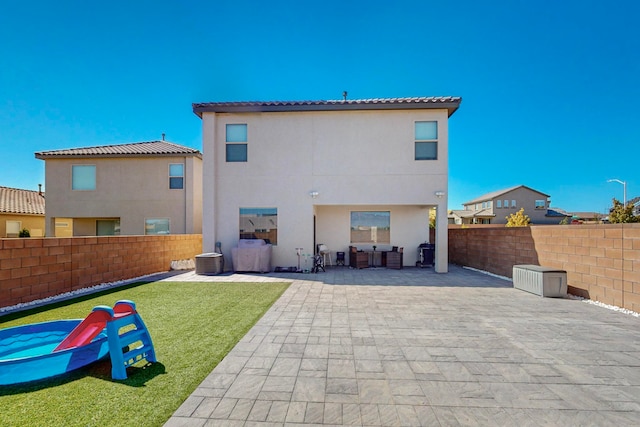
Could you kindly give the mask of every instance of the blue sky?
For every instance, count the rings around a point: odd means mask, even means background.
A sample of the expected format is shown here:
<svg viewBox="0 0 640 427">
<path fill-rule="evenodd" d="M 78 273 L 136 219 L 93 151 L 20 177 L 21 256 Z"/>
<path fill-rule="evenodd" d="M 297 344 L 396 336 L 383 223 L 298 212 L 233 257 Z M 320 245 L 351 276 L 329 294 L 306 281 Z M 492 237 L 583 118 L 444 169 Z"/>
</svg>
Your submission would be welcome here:
<svg viewBox="0 0 640 427">
<path fill-rule="evenodd" d="M 190 103 L 218 101 L 340 99 L 345 89 L 351 98 L 434 96 L 462 96 L 461 108 L 450 118 L 449 163 L 449 209 L 460 209 L 462 203 L 485 193 L 522 184 L 551 195 L 552 205 L 571 211 L 605 211 L 613 198 L 623 198 L 623 185 L 605 181 L 614 177 L 627 182 L 627 198 L 639 196 L 640 112 L 640 2 L 629 0 L 604 2 L 591 0 L 413 1 L 262 1 L 116 0 L 104 2 L 38 0 L 26 2 L 0 1 L 0 186 L 34 189 L 44 181 L 44 161 L 34 159 L 34 152 L 65 148 L 158 140 L 163 132 L 170 141 L 202 150 L 200 121 L 192 112 Z"/>
</svg>

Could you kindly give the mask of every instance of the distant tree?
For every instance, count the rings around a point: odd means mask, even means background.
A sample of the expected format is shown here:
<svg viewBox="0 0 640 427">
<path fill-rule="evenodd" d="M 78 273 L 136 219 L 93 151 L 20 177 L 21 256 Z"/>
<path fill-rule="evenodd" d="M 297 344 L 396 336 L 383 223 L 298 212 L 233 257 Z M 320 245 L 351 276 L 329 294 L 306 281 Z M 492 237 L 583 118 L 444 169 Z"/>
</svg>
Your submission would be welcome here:
<svg viewBox="0 0 640 427">
<path fill-rule="evenodd" d="M 519 211 L 506 217 L 507 221 L 506 227 L 525 227 L 529 225 L 531 220 L 528 215 L 524 214 L 524 208 L 521 208 Z"/>
<path fill-rule="evenodd" d="M 19 237 L 23 238 L 30 237 L 30 233 L 28 229 L 24 228 L 19 232 Z"/>
<path fill-rule="evenodd" d="M 434 229 L 435 229 L 436 225 L 436 210 L 434 209 L 430 209 L 429 214 L 429 228 Z"/>
<path fill-rule="evenodd" d="M 613 208 L 610 209 L 609 220 L 610 223 L 635 223 L 640 222 L 640 217 L 634 215 L 633 213 L 634 207 L 633 203 L 629 203 L 625 206 L 619 201 L 613 197 Z"/>
</svg>

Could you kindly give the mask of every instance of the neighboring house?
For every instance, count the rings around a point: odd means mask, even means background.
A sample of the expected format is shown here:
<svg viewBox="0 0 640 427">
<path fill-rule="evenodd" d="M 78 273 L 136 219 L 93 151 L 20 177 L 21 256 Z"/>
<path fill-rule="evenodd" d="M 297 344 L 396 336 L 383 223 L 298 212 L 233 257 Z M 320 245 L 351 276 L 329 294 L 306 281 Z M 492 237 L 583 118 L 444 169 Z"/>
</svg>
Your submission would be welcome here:
<svg viewBox="0 0 640 427">
<path fill-rule="evenodd" d="M 566 211 L 560 208 L 556 207 L 550 207 L 547 211 L 547 217 L 555 223 L 560 224 L 564 222 L 568 223 L 572 221 L 573 214 Z"/>
<path fill-rule="evenodd" d="M 35 191 L 4 187 L 0 187 L 0 238 L 7 237 L 19 237 L 20 230 L 28 229 L 31 237 L 43 237 L 45 226 L 45 201 L 44 194 L 40 191 Z"/>
<path fill-rule="evenodd" d="M 640 197 L 637 197 L 630 199 L 628 203 L 630 203 L 634 205 L 633 211 L 633 215 L 638 216 L 640 216 Z"/>
<path fill-rule="evenodd" d="M 571 212 L 571 220 L 573 223 L 580 222 L 600 222 L 605 215 L 595 212 Z"/>
<path fill-rule="evenodd" d="M 459 224 L 507 224 L 506 217 L 517 212 L 524 207 L 524 213 L 530 217 L 532 224 L 557 224 L 563 219 L 558 217 L 555 211 L 549 212 L 549 195 L 522 185 L 488 193 L 463 204 L 464 210 L 453 210 L 449 213 L 450 223 Z"/>
<path fill-rule="evenodd" d="M 47 206 L 46 213 L 46 236 L 142 235 L 147 234 L 200 234 L 202 229 L 202 154 L 197 150 L 164 141 L 158 141 L 36 152 L 35 157 L 45 161 Z"/>
<path fill-rule="evenodd" d="M 448 119 L 457 109 L 461 101 L 458 97 L 412 98 L 326 101 L 260 102 L 218 102 L 194 104 L 193 111 L 203 120 L 204 190 L 203 246 L 204 252 L 213 251 L 217 242 L 221 242 L 223 253 L 228 257 L 240 238 L 269 236 L 269 240 L 274 244 L 272 266 L 297 266 L 297 247 L 304 254 L 313 254 L 317 244 L 326 244 L 335 265 L 336 252 L 347 252 L 350 245 L 370 251 L 375 244 L 380 251 L 395 246 L 404 247 L 404 265 L 416 265 L 419 244 L 429 241 L 429 211 L 436 206 L 439 212 L 447 212 L 448 158 Z M 447 272 L 447 215 L 438 215 L 436 222 L 436 272 Z"/>
</svg>

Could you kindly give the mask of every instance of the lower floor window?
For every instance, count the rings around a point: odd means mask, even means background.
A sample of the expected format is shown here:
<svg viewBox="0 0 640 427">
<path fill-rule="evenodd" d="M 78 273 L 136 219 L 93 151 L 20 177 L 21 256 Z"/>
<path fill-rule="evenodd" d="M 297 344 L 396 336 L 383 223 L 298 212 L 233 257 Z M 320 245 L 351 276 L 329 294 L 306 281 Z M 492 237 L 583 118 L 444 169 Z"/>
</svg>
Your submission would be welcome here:
<svg viewBox="0 0 640 427">
<path fill-rule="evenodd" d="M 153 218 L 145 220 L 145 235 L 166 235 L 170 234 L 170 220 L 167 218 Z"/>
<path fill-rule="evenodd" d="M 15 237 L 15 238 L 19 237 L 19 235 L 22 225 L 21 221 L 17 221 L 7 220 L 6 223 L 6 237 Z"/>
<path fill-rule="evenodd" d="M 239 219 L 240 239 L 263 239 L 276 246 L 277 242 L 277 208 L 240 208 Z"/>
<path fill-rule="evenodd" d="M 390 211 L 351 211 L 350 241 L 352 244 L 361 243 L 370 243 L 374 244 L 379 243 L 386 244 L 390 243 Z"/>
<path fill-rule="evenodd" d="M 99 236 L 120 235 L 120 219 L 114 220 L 96 220 L 96 235 Z"/>
</svg>

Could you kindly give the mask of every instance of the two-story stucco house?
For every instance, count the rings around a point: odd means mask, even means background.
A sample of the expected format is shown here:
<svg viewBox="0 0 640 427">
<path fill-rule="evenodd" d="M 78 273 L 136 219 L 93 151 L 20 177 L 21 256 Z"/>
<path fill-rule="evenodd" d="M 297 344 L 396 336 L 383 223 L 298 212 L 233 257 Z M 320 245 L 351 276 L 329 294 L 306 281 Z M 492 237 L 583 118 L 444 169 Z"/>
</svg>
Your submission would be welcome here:
<svg viewBox="0 0 640 427">
<path fill-rule="evenodd" d="M 40 191 L 34 191 L 0 186 L 0 238 L 7 237 L 18 237 L 21 230 L 25 229 L 29 231 L 31 237 L 43 237 L 45 222 L 45 201 L 44 194 Z"/>
<path fill-rule="evenodd" d="M 59 237 L 74 236 L 168 234 L 201 234 L 202 214 L 202 154 L 197 150 L 164 141 L 156 141 L 38 152 L 34 156 L 45 161 L 46 215 L 46 235 Z"/>
<path fill-rule="evenodd" d="M 550 196 L 546 194 L 523 185 L 519 185 L 485 194 L 463 204 L 464 210 L 452 210 L 449 215 L 450 223 L 461 224 L 507 224 L 506 217 L 524 208 L 524 213 L 530 217 L 532 224 L 558 224 L 559 219 L 549 211 Z"/>
<path fill-rule="evenodd" d="M 273 245 L 272 266 L 296 266 L 298 248 L 312 255 L 317 244 L 325 244 L 331 252 L 332 263 L 336 262 L 336 252 L 347 252 L 350 245 L 365 250 L 395 246 L 404 248 L 404 266 L 415 265 L 418 257 L 418 246 L 429 240 L 429 211 L 434 208 L 443 213 L 436 218 L 436 272 L 447 272 L 448 119 L 457 109 L 461 101 L 458 97 L 412 98 L 323 101 L 263 102 L 216 102 L 193 104 L 193 110 L 203 121 L 203 250 L 214 251 L 217 242 L 221 243 L 223 253 L 226 258 L 242 236 L 268 237 Z"/>
</svg>

